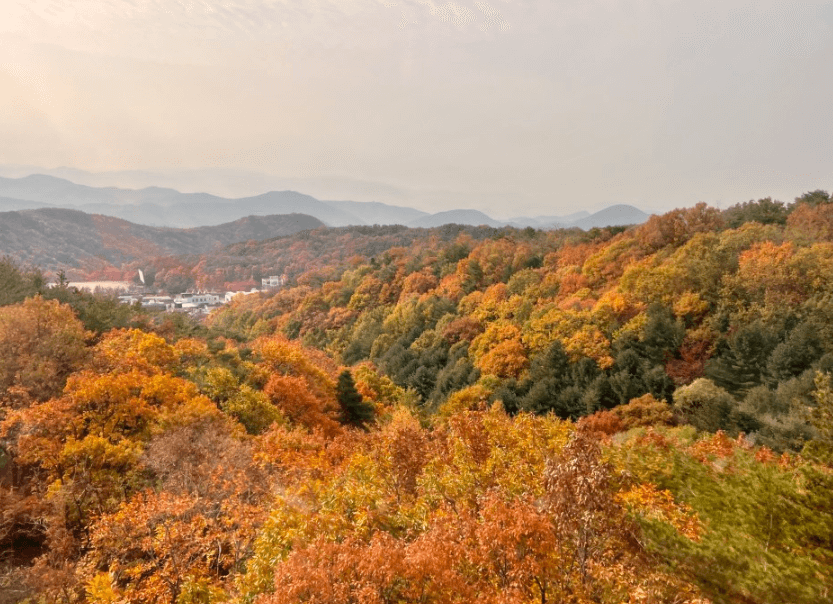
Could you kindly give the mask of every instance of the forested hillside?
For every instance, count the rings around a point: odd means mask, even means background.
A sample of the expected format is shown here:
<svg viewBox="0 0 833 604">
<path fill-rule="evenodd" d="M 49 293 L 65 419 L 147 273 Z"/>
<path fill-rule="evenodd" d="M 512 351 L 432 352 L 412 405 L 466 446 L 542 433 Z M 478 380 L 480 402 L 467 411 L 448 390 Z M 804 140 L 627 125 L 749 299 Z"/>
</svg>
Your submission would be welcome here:
<svg viewBox="0 0 833 604">
<path fill-rule="evenodd" d="M 213 316 L 212 325 L 232 337 L 241 338 L 278 333 L 324 351 L 348 366 L 369 361 L 402 387 L 411 388 L 430 414 L 476 390 L 490 402 L 500 400 L 508 411 L 553 412 L 561 418 L 575 418 L 649 394 L 662 401 L 689 400 L 687 421 L 700 428 L 747 434 L 773 448 L 798 450 L 811 433 L 799 410 L 811 404 L 815 370 L 831 370 L 833 207 L 824 193 L 815 193 L 788 207 L 767 199 L 740 205 L 722 213 L 704 204 L 655 217 L 640 227 L 599 231 L 457 230 L 447 227 L 419 240 L 412 231 L 401 231 L 402 245 L 378 252 L 395 242 L 380 231 L 341 235 L 337 246 L 324 247 L 325 232 L 258 244 L 250 256 L 268 256 L 294 276 L 295 285 L 269 297 L 245 299 Z M 698 397 L 710 397 L 711 405 L 700 406 Z"/>
<path fill-rule="evenodd" d="M 324 226 L 319 220 L 305 214 L 250 216 L 225 224 L 187 229 L 150 227 L 107 216 L 60 208 L 0 212 L 0 255 L 8 255 L 22 262 L 33 264 L 46 271 L 55 272 L 62 270 L 81 281 L 91 276 L 105 276 L 118 279 L 125 275 L 125 265 L 135 263 L 142 268 L 150 258 L 200 254 L 235 242 L 267 239 Z M 130 279 L 136 272 L 132 268 L 127 271 Z"/>
<path fill-rule="evenodd" d="M 787 205 L 764 198 L 721 211 L 702 204 L 668 213 L 631 228 L 547 231 L 449 226 L 429 230 L 382 227 L 313 230 L 264 242 L 240 244 L 176 267 L 156 266 L 157 281 L 177 273 L 207 284 L 263 270 L 288 275 L 290 284 L 278 291 L 240 298 L 199 325 L 182 316 L 154 315 L 66 289 L 43 290 L 43 276 L 6 258 L 0 267 L 0 532 L 0 602 L 49 602 L 468 603 L 821 603 L 833 598 L 833 208 L 829 194 L 816 190 Z"/>
<path fill-rule="evenodd" d="M 263 241 L 249 241 L 233 244 L 198 256 L 157 258 L 143 261 L 146 270 L 154 274 L 159 285 L 165 287 L 171 282 L 186 282 L 200 288 L 227 289 L 226 284 L 274 274 L 285 275 L 293 282 L 301 275 L 316 270 L 322 271 L 322 278 L 329 274 L 339 277 L 348 260 L 367 261 L 393 248 L 444 246 L 453 243 L 463 232 L 475 240 L 493 239 L 516 231 L 515 229 L 450 225 L 429 229 L 412 229 L 404 226 L 393 225 L 389 226 L 359 226 L 335 228 L 321 228 Z M 133 264 L 125 264 L 123 271 L 133 271 Z"/>
</svg>

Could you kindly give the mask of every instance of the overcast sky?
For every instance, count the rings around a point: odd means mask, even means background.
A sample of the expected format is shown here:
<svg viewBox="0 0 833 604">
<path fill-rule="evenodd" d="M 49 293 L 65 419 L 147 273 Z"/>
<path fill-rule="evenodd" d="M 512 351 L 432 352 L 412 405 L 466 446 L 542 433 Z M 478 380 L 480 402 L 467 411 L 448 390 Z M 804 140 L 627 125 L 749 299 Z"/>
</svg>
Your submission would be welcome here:
<svg viewBox="0 0 833 604">
<path fill-rule="evenodd" d="M 71 167 L 91 171 L 229 168 L 272 175 L 300 183 L 329 182 L 328 196 L 360 198 L 411 205 L 431 212 L 456 207 L 478 208 L 494 216 L 557 214 L 627 202 L 647 209 L 668 209 L 704 201 L 722 206 L 769 195 L 788 201 L 805 191 L 833 187 L 833 1 L 705 0 L 323 0 L 0 0 L 0 164 Z"/>
</svg>

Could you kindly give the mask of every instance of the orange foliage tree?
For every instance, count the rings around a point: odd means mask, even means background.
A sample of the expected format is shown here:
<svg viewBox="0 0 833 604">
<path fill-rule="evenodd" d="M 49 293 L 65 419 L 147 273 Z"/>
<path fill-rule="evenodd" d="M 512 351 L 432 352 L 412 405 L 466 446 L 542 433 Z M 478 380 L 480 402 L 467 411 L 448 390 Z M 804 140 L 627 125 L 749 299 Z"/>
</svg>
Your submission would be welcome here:
<svg viewBox="0 0 833 604">
<path fill-rule="evenodd" d="M 69 374 L 81 366 L 86 358 L 86 340 L 88 335 L 70 307 L 53 300 L 48 301 L 38 296 L 15 305 L 0 308 L 0 419 L 2 419 L 2 407 L 20 407 L 31 402 L 42 402 L 60 393 Z"/>
</svg>

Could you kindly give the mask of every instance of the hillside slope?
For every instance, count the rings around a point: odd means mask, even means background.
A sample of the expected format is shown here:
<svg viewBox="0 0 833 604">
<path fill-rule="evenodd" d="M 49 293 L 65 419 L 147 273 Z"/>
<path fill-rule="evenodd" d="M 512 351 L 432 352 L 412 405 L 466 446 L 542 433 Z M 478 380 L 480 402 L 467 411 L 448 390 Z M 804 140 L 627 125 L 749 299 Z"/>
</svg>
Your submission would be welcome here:
<svg viewBox="0 0 833 604">
<path fill-rule="evenodd" d="M 143 226 L 108 216 L 89 214 L 76 210 L 57 208 L 0 212 L 0 255 L 8 255 L 26 263 L 37 265 L 46 270 L 67 269 L 106 265 L 117 266 L 125 262 L 162 256 L 200 254 L 221 246 L 248 240 L 261 240 L 324 226 L 321 221 L 304 214 L 247 217 L 223 225 L 185 229 L 175 229 Z"/>
</svg>

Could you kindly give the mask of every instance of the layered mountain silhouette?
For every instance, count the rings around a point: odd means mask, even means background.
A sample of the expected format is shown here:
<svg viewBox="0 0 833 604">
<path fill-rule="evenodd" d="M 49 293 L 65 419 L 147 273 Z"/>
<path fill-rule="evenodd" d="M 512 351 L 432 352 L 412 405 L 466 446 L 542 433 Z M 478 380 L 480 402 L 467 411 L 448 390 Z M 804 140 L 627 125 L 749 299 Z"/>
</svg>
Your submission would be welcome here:
<svg viewBox="0 0 833 604">
<path fill-rule="evenodd" d="M 445 224 L 460 224 L 474 226 L 485 225 L 495 227 L 503 226 L 505 224 L 492 219 L 484 213 L 477 210 L 463 209 L 440 212 L 424 216 L 410 222 L 407 226 L 428 228 L 441 226 Z"/>
<path fill-rule="evenodd" d="M 649 215 L 635 207 L 630 205 L 619 204 L 604 209 L 591 215 L 581 218 L 569 224 L 570 227 L 576 227 L 586 230 L 608 226 L 617 225 L 625 225 L 640 224 L 648 220 Z"/>
<path fill-rule="evenodd" d="M 190 228 L 225 224 L 247 216 L 264 216 L 300 213 L 315 217 L 327 226 L 370 225 L 398 224 L 415 227 L 432 227 L 450 224 L 529 227 L 545 229 L 578 227 L 584 229 L 616 225 L 638 224 L 647 220 L 648 215 L 633 206 L 616 205 L 591 215 L 584 211 L 565 216 L 546 216 L 514 218 L 506 221 L 496 220 L 477 210 L 457 209 L 431 214 L 410 207 L 390 205 L 378 202 L 324 201 L 293 191 L 274 191 L 255 196 L 232 199 L 204 193 L 182 193 L 171 188 L 151 187 L 139 189 L 125 189 L 114 187 L 90 187 L 52 176 L 38 174 L 20 178 L 0 178 L 0 212 L 51 207 L 73 208 L 88 213 L 115 217 L 140 225 L 177 228 Z"/>
<path fill-rule="evenodd" d="M 386 225 L 399 224 L 413 226 L 413 222 L 430 215 L 429 213 L 409 207 L 388 205 L 380 202 L 332 201 L 324 201 L 329 205 L 349 214 L 363 221 L 361 224 L 374 225 L 372 224 Z"/>
<path fill-rule="evenodd" d="M 297 214 L 262 216 L 248 216 L 226 224 L 185 229 L 146 226 L 132 223 L 118 218 L 62 208 L 43 208 L 31 210 L 0 212 L 0 256 L 8 255 L 22 262 L 38 266 L 48 271 L 64 268 L 76 268 L 107 264 L 116 266 L 133 260 L 164 256 L 177 256 L 202 254 L 215 248 L 242 241 L 267 239 L 326 226 L 319 220 L 306 214 Z"/>
<path fill-rule="evenodd" d="M 0 197 L 0 212 L 4 212 L 38 208 L 45 207 L 50 207 L 49 204 L 26 200 L 4 197 Z"/>
</svg>

